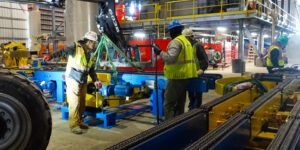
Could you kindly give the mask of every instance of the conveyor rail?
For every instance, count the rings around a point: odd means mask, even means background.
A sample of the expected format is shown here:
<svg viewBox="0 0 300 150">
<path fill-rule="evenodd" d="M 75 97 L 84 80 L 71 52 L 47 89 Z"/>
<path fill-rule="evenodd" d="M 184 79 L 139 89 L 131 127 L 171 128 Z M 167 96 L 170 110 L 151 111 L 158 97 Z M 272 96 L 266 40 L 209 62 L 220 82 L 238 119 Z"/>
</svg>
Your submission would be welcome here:
<svg viewBox="0 0 300 150">
<path fill-rule="evenodd" d="M 272 89 L 271 91 L 264 95 L 260 97 L 256 100 L 240 113 L 237 113 L 223 124 L 218 127 L 214 130 L 205 135 L 185 149 L 191 150 L 196 149 L 212 149 L 216 150 L 221 149 L 250 149 L 263 148 L 255 145 L 253 141 L 259 134 L 262 128 L 266 128 L 265 123 L 267 122 L 265 118 L 271 118 L 269 113 L 265 110 L 268 110 L 265 105 L 270 105 L 269 102 L 278 102 L 278 93 L 285 89 L 290 87 L 294 81 L 293 79 L 287 79 L 281 84 Z M 290 114 L 290 120 L 280 128 L 276 137 L 273 141 L 273 144 L 268 144 L 270 145 L 269 149 L 286 149 L 295 148 L 297 145 L 300 133 L 299 124 L 298 114 L 300 111 L 300 104 L 296 104 Z M 257 112 L 261 113 L 262 112 L 267 114 L 257 114 Z M 275 143 L 280 143 L 276 145 Z M 279 108 L 276 109 L 279 110 Z"/>
</svg>

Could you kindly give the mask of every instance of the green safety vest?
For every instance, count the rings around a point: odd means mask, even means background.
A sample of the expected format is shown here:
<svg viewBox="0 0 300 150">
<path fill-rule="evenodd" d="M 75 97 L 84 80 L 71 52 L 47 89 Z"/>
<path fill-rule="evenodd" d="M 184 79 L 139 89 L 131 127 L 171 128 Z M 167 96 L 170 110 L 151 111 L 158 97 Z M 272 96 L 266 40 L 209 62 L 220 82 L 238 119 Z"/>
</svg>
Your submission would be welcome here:
<svg viewBox="0 0 300 150">
<path fill-rule="evenodd" d="M 278 62 L 279 67 L 280 66 L 284 66 L 284 60 L 282 58 L 282 53 L 280 48 L 276 46 L 271 46 L 268 52 L 267 58 L 266 62 L 268 67 L 273 67 L 273 65 L 271 61 L 271 51 L 276 50 L 274 49 L 278 49 L 280 52 L 279 51 Z"/>
<path fill-rule="evenodd" d="M 85 56 L 85 53 L 83 47 L 77 42 L 75 42 L 76 48 L 76 52 L 74 56 L 71 55 L 69 56 L 66 71 L 66 75 L 69 75 L 71 68 L 73 68 L 80 71 L 84 72 L 88 72 L 91 67 L 92 67 L 93 61 L 93 57 L 94 57 L 93 53 L 90 53 L 90 59 L 88 63 Z"/>
<path fill-rule="evenodd" d="M 164 76 L 168 79 L 183 79 L 196 78 L 198 77 L 197 73 L 197 69 L 194 57 L 193 50 L 194 52 L 192 45 L 182 34 L 174 39 L 181 43 L 182 47 L 182 48 L 179 54 L 175 63 L 169 64 L 165 64 L 164 67 Z"/>
</svg>

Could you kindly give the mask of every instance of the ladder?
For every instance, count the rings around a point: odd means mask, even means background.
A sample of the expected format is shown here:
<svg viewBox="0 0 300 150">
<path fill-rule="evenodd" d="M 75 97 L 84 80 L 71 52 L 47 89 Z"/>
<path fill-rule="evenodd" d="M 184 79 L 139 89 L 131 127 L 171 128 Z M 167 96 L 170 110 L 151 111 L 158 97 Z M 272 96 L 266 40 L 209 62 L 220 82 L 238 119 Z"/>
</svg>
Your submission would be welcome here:
<svg viewBox="0 0 300 150">
<path fill-rule="evenodd" d="M 255 58 L 256 52 L 253 47 L 251 43 L 249 43 L 249 48 L 247 57 L 247 61 L 250 62 L 254 62 Z"/>
</svg>

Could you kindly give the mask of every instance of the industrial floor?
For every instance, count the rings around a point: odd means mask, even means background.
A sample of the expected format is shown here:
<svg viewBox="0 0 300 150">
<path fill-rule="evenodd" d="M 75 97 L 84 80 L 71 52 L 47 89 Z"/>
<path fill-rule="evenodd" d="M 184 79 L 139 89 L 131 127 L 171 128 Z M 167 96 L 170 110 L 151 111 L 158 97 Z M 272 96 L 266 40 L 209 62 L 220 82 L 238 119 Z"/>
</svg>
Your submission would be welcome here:
<svg viewBox="0 0 300 150">
<path fill-rule="evenodd" d="M 109 147 L 141 132 L 155 126 L 154 122 L 156 117 L 149 112 L 142 112 L 136 115 L 125 118 L 117 121 L 118 126 L 114 127 L 110 129 L 106 129 L 95 127 L 91 127 L 87 130 L 81 135 L 77 135 L 70 132 L 67 121 L 60 119 L 61 115 L 60 110 L 52 109 L 52 118 L 53 124 L 52 133 L 49 144 L 47 150 L 64 150 L 68 149 L 73 150 L 101 150 Z M 233 68 L 229 67 L 224 69 L 214 70 L 209 70 L 205 73 L 218 73 L 223 75 L 223 77 L 228 77 L 241 76 L 241 74 L 237 74 L 231 73 Z M 246 63 L 246 72 L 257 73 L 265 73 L 267 72 L 266 68 L 262 67 L 254 67 L 254 64 Z M 204 104 L 216 98 L 222 96 L 217 94 L 212 90 L 207 93 L 203 93 L 203 102 Z M 144 99 L 141 103 L 145 103 Z M 53 106 L 56 104 L 51 104 L 49 105 Z M 188 104 L 188 98 L 187 101 Z"/>
</svg>

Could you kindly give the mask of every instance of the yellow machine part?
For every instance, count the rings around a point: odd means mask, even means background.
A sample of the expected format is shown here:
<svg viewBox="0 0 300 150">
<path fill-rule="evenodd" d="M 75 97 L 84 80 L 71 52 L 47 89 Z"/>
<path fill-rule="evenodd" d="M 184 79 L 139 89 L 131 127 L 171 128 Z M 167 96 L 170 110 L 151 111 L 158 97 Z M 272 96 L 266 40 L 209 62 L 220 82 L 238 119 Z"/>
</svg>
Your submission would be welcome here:
<svg viewBox="0 0 300 150">
<path fill-rule="evenodd" d="M 235 77 L 225 78 L 219 79 L 215 81 L 216 89 L 215 91 L 217 91 L 215 92 L 221 95 L 223 95 L 223 89 L 226 84 L 237 81 L 251 79 L 251 77 L 249 76 L 245 76 L 241 77 Z"/>
<path fill-rule="evenodd" d="M 287 100 L 291 100 L 295 96 L 295 92 L 299 92 L 298 91 L 300 85 L 299 82 L 300 80 L 294 80 L 291 84 L 284 88 L 283 93 L 279 92 L 272 97 L 269 101 L 264 104 L 252 115 L 251 120 L 251 139 L 248 146 L 248 149 L 264 149 L 270 144 L 271 140 L 275 137 L 276 133 L 271 131 L 270 132 L 262 130 L 264 129 L 262 128 L 267 126 L 269 128 L 279 129 L 281 125 L 288 121 L 290 114 L 291 110 L 286 110 L 280 111 L 281 107 L 287 102 L 287 103 L 291 103 L 292 102 Z M 295 104 L 297 100 L 293 102 Z"/>
<path fill-rule="evenodd" d="M 95 92 L 91 94 L 86 94 L 86 106 L 88 107 L 99 108 L 101 105 L 103 100 L 107 100 L 109 107 L 115 107 L 124 104 L 132 102 L 135 100 L 143 98 L 143 89 L 140 87 L 133 87 L 133 95 L 129 97 L 112 95 L 107 97 L 102 96 L 98 91 L 95 95 Z M 102 82 L 102 85 L 107 85 L 111 84 L 111 74 L 107 73 L 97 73 L 98 80 Z M 90 76 L 88 78 L 88 84 L 93 82 Z"/>
<path fill-rule="evenodd" d="M 285 112 L 281 112 L 280 114 L 279 110 L 282 104 L 284 104 L 285 100 L 293 98 L 294 92 L 298 90 L 300 80 L 295 80 L 283 90 L 282 97 L 280 92 L 279 92 L 270 99 L 272 100 L 270 100 L 257 110 L 251 118 L 251 137 L 252 139 L 256 137 L 261 131 L 262 126 L 268 121 L 271 119 L 277 118 L 276 117 L 276 115 L 281 114 L 288 114 Z"/>
<path fill-rule="evenodd" d="M 20 42 L 11 42 L 9 43 L 4 45 L 3 55 L 5 59 L 5 66 L 8 67 L 19 67 L 21 68 L 27 66 L 28 62 L 28 57 L 11 57 L 11 53 L 13 52 L 20 51 L 28 51 L 24 43 Z"/>
<path fill-rule="evenodd" d="M 249 105 L 257 98 L 261 95 L 261 94 L 257 92 L 256 87 L 256 86 L 253 87 L 235 96 L 216 106 L 209 112 L 209 131 L 213 130 L 214 129 L 219 125 L 226 121 L 228 119 L 234 114 L 241 111 L 242 110 Z M 265 81 L 262 82 L 268 89 L 269 90 L 275 86 L 276 84 L 275 82 Z"/>
<path fill-rule="evenodd" d="M 124 104 L 130 103 L 138 99 L 142 99 L 143 97 L 142 91 L 140 87 L 134 87 L 133 90 L 134 91 L 132 96 L 128 97 L 122 96 L 111 95 L 113 96 L 104 97 L 99 93 L 98 92 L 96 97 L 95 93 L 91 94 L 87 94 L 86 97 L 86 106 L 95 108 L 99 108 L 101 105 L 103 100 L 107 100 L 109 107 L 115 107 Z"/>
<path fill-rule="evenodd" d="M 26 72 L 27 73 L 27 77 L 33 77 L 33 74 L 34 70 L 32 69 L 21 69 L 13 68 L 9 68 L 10 71 L 14 72 L 23 71 L 21 72 Z"/>
<path fill-rule="evenodd" d="M 143 93 L 146 92 L 144 88 L 143 90 L 141 87 L 133 87 L 133 95 L 129 97 L 112 95 L 107 97 L 102 96 L 98 91 L 95 95 L 95 92 L 91 94 L 86 94 L 86 106 L 88 107 L 99 108 L 101 105 L 103 100 L 107 100 L 109 107 L 115 107 L 120 105 L 129 103 L 135 101 L 133 100 L 142 99 L 143 97 Z M 97 73 L 98 80 L 101 81 L 102 85 L 107 85 L 111 84 L 111 74 L 107 73 Z M 92 80 L 90 76 L 89 75 L 88 80 L 87 84 L 92 83 Z M 68 98 L 67 101 L 68 103 Z"/>
<path fill-rule="evenodd" d="M 111 74 L 107 73 L 96 73 L 97 75 L 98 80 L 103 84 L 101 85 L 107 85 L 111 84 Z M 92 82 L 92 79 L 89 75 L 88 78 L 88 82 Z"/>
<path fill-rule="evenodd" d="M 261 107 L 252 115 L 251 120 L 251 139 L 254 139 L 261 131 L 262 127 L 265 123 L 269 121 L 270 118 L 275 118 L 277 113 L 278 112 L 281 105 L 281 97 L 280 93 L 277 93 L 276 95 L 271 98 L 271 100 L 270 100 Z"/>
</svg>

